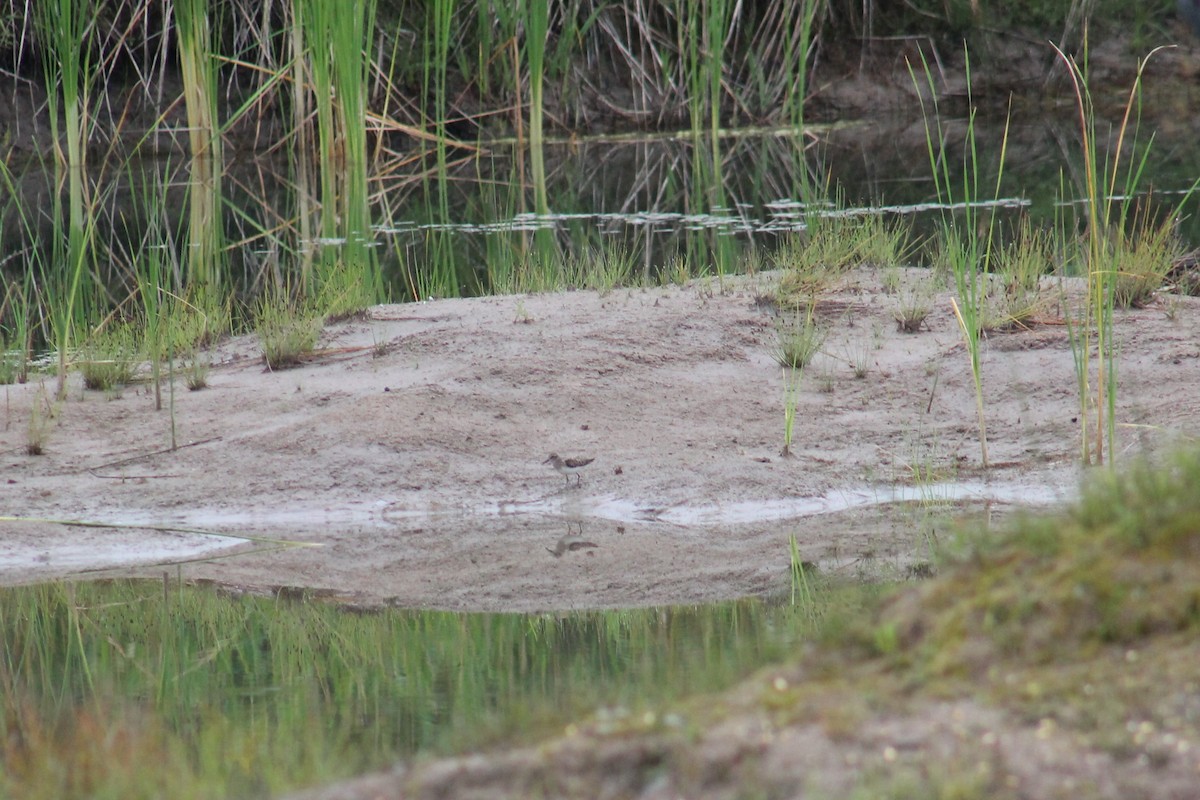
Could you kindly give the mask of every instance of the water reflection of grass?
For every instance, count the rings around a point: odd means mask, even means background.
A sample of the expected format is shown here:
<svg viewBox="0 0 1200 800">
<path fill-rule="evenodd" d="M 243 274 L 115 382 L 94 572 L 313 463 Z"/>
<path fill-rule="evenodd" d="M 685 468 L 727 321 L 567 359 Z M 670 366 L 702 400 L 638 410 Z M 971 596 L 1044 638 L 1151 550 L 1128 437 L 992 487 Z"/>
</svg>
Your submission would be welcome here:
<svg viewBox="0 0 1200 800">
<path fill-rule="evenodd" d="M 502 741 L 546 735 L 600 706 L 636 711 L 694 692 L 719 689 L 782 653 L 811 626 L 808 616 L 750 601 L 707 607 L 548 615 L 498 615 L 395 611 L 349 611 L 327 603 L 259 597 L 227 597 L 210 589 L 143 582 L 121 581 L 85 584 L 54 584 L 0 591 L 0 615 L 5 619 L 5 646 L 0 666 L 4 733 L 0 793 L 28 798 L 118 796 L 224 797 L 268 794 L 362 771 L 419 751 L 450 752 Z"/>
</svg>

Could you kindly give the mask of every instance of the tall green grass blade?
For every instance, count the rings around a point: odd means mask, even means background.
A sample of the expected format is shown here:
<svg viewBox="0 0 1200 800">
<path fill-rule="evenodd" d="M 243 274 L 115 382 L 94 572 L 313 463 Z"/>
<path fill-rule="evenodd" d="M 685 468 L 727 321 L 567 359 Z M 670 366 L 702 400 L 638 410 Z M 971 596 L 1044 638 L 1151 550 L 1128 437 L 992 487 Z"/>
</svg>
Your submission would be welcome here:
<svg viewBox="0 0 1200 800">
<path fill-rule="evenodd" d="M 91 0 L 48 0 L 34 6 L 35 27 L 42 52 L 52 133 L 57 147 L 59 140 L 58 119 L 62 110 L 67 153 L 56 161 L 59 186 L 65 180 L 68 187 L 68 202 L 65 215 L 58 192 L 55 196 L 53 217 L 56 229 L 52 250 L 54 256 L 52 265 L 42 265 L 43 290 L 50 293 L 47 297 L 53 338 L 58 355 L 57 397 L 65 398 L 69 354 L 84 314 L 82 303 L 83 276 L 91 268 L 94 215 L 85 198 L 85 143 L 87 139 L 90 90 L 96 75 L 91 59 L 91 34 L 94 15 Z M 68 231 L 65 246 L 59 233 L 64 222 Z"/>
<path fill-rule="evenodd" d="M 939 204 L 943 206 L 940 234 L 941 255 L 953 276 L 956 296 L 953 309 L 967 348 L 975 391 L 982 467 L 986 469 L 989 464 L 985 415 L 980 340 L 986 321 L 986 273 L 994 266 L 996 242 L 996 209 L 1000 194 L 1007 149 L 1009 128 L 1006 120 L 993 193 L 984 234 L 980 235 L 981 221 L 978 216 L 983 179 L 976 132 L 976 109 L 972 93 L 971 62 L 969 52 L 964 49 L 964 65 L 967 90 L 968 116 L 964 137 L 965 151 L 961 174 L 961 188 L 956 194 L 952 182 L 945 135 L 938 103 L 938 94 L 932 71 L 922 51 L 921 62 L 923 81 L 919 79 L 914 67 L 909 63 L 910 77 L 917 91 L 925 127 L 927 152 Z M 961 205 L 961 220 L 955 218 L 951 207 Z M 926 106 L 926 93 L 930 99 L 931 108 Z"/>
<path fill-rule="evenodd" d="M 1117 350 L 1114 333 L 1114 309 L 1123 271 L 1127 270 L 1130 252 L 1155 236 L 1155 226 L 1149 223 L 1149 211 L 1141 221 L 1132 210 L 1149 153 L 1150 143 L 1143 149 L 1133 146 L 1134 153 L 1122 167 L 1127 138 L 1136 142 L 1143 76 L 1148 62 L 1161 48 L 1156 48 L 1140 61 L 1113 147 L 1105 156 L 1101 154 L 1096 112 L 1087 78 L 1088 40 L 1085 27 L 1082 65 L 1055 46 L 1056 57 L 1065 65 L 1072 84 L 1081 137 L 1083 177 L 1081 188 L 1087 210 L 1084 264 L 1087 270 L 1084 318 L 1072 326 L 1071 338 L 1080 390 L 1081 451 L 1084 463 L 1104 464 L 1106 450 L 1111 460 L 1116 444 Z M 1190 198 L 1200 181 L 1195 182 L 1184 198 Z M 1173 220 L 1183 207 L 1182 202 L 1171 212 Z M 1093 372 L 1092 351 L 1096 354 Z M 1117 185 L 1123 175 L 1123 185 Z"/>
</svg>

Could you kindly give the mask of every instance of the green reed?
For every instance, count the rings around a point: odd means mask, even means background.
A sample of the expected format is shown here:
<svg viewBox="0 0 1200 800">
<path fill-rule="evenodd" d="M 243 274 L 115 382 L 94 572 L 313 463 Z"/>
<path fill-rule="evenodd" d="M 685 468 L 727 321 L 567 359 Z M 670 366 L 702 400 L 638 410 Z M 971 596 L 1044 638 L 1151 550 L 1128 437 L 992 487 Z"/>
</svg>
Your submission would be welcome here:
<svg viewBox="0 0 1200 800">
<path fill-rule="evenodd" d="M 545 735 L 601 706 L 636 713 L 690 693 L 721 689 L 768 660 L 780 657 L 813 626 L 810 617 L 748 601 L 711 606 L 560 615 L 476 614 L 398 611 L 345 611 L 325 603 L 258 597 L 234 597 L 164 582 L 117 581 L 98 584 L 53 584 L 0 590 L 0 614 L 6 622 L 0 669 L 0 794 L 26 798 L 266 796 L 379 768 L 417 752 L 450 752 Z"/>
<path fill-rule="evenodd" d="M 334 93 L 333 58 L 331 18 L 337 16 L 340 9 L 318 0 L 306 0 L 300 6 L 299 14 L 304 32 L 308 70 L 308 84 L 311 88 L 317 123 L 316 144 L 321 203 L 320 236 L 324 243 L 331 243 L 337 239 L 339 202 L 338 171 L 344 164 L 339 150 L 338 131 Z M 319 252 L 332 254 L 332 247 L 328 244 L 321 244 Z M 299 158 L 307 158 L 309 153 L 298 153 Z M 301 246 L 308 247 L 315 246 L 306 242 Z"/>
<path fill-rule="evenodd" d="M 690 211 L 694 214 L 713 214 L 723 212 L 731 207 L 725 184 L 725 162 L 720 137 L 710 132 L 705 138 L 696 138 L 691 149 L 692 159 Z M 720 280 L 733 271 L 739 259 L 738 245 L 728 232 L 713 227 L 695 231 L 684 233 L 689 242 L 688 253 L 692 264 L 710 266 Z"/>
<path fill-rule="evenodd" d="M 517 46 L 519 16 L 521 9 L 520 3 L 498 3 L 478 2 L 474 4 L 475 16 L 475 32 L 478 43 L 475 54 L 475 70 L 481 95 L 489 98 L 499 91 L 518 91 L 513 97 L 519 97 L 519 71 L 510 55 L 511 50 Z"/>
<path fill-rule="evenodd" d="M 802 368 L 783 366 L 784 397 L 784 443 L 780 453 L 782 457 L 787 458 L 791 456 L 790 447 L 792 442 L 795 418 L 798 406 L 800 385 L 802 376 Z"/>
<path fill-rule="evenodd" d="M 535 213 L 541 217 L 551 212 L 548 198 L 543 129 L 544 119 L 544 85 L 546 65 L 546 52 L 549 23 L 549 5 L 547 0 L 526 0 L 524 7 L 525 46 L 524 50 L 529 88 L 529 138 L 530 176 L 533 192 Z M 533 245 L 537 260 L 544 265 L 549 265 L 562 257 L 553 229 L 539 225 L 533 232 Z"/>
<path fill-rule="evenodd" d="M 216 64 L 212 48 L 212 33 L 210 27 L 210 0 L 175 0 L 175 11 L 184 103 L 188 125 L 189 151 L 193 158 L 210 157 L 219 160 L 221 147 L 218 126 Z"/>
<path fill-rule="evenodd" d="M 136 267 L 137 294 L 141 302 L 144 347 L 150 367 L 156 410 L 162 411 L 161 369 L 169 348 L 166 293 L 169 289 L 169 271 L 165 256 L 170 243 L 162 213 L 162 186 L 143 175 L 140 199 L 145 213 L 146 230 L 135 258 Z"/>
<path fill-rule="evenodd" d="M 186 260 L 189 289 L 195 301 L 213 321 L 220 318 L 218 311 L 224 304 L 223 295 L 225 252 L 222 213 L 223 206 L 222 183 L 224 160 L 217 106 L 219 91 L 217 79 L 217 59 L 213 49 L 213 35 L 209 22 L 211 13 L 210 0 L 180 0 L 175 7 L 179 33 L 178 44 L 183 84 L 183 98 L 188 120 L 190 165 L 188 185 L 188 215 Z"/>
<path fill-rule="evenodd" d="M 683 3 L 684 16 L 678 21 L 679 53 L 684 71 L 683 83 L 686 87 L 686 103 L 692 136 L 698 138 L 704 127 L 703 118 L 706 83 L 704 74 L 705 56 L 704 49 L 703 4 L 699 3 Z"/>
<path fill-rule="evenodd" d="M 1113 145 L 1102 154 L 1097 119 L 1086 74 L 1087 38 L 1085 33 L 1083 65 L 1055 48 L 1059 60 L 1067 67 L 1074 94 L 1081 136 L 1083 179 L 1079 188 L 1085 200 L 1087 219 L 1084 259 L 1087 269 L 1084 319 L 1075 321 L 1066 313 L 1076 368 L 1080 404 L 1081 453 L 1084 463 L 1104 464 L 1106 447 L 1111 457 L 1115 446 L 1115 408 L 1117 392 L 1117 350 L 1114 340 L 1114 307 L 1120 292 L 1122 275 L 1135 260 L 1136 239 L 1151 244 L 1156 237 L 1170 236 L 1170 229 L 1200 182 L 1195 183 L 1168 215 L 1167 229 L 1150 224 L 1148 215 L 1140 221 L 1134 204 L 1151 144 L 1137 146 L 1137 112 L 1140 106 L 1143 76 L 1149 60 L 1164 47 L 1153 50 L 1139 62 Z M 1123 162 L 1128 140 L 1132 154 Z"/>
<path fill-rule="evenodd" d="M 803 129 L 804 119 L 804 104 L 807 96 L 809 55 L 822 6 L 820 0 L 800 0 L 799 8 L 795 10 L 800 25 L 784 27 L 784 63 L 790 67 L 780 72 L 788 78 L 782 92 L 783 98 L 782 106 L 787 119 L 798 129 Z"/>
<path fill-rule="evenodd" d="M 415 298 L 457 296 L 459 292 L 453 236 L 443 226 L 451 222 L 449 191 L 450 176 L 447 127 L 449 106 L 447 82 L 450 68 L 451 44 L 455 5 L 454 0 L 434 0 L 426 6 L 422 46 L 422 81 L 424 102 L 421 107 L 422 127 L 435 129 L 434 166 L 422 170 L 422 185 L 427 204 L 439 226 L 428 231 L 427 263 L 411 264 L 409 286 L 418 293 Z M 426 104 L 432 98 L 432 113 Z"/>
<path fill-rule="evenodd" d="M 788 544 L 791 582 L 791 606 L 807 616 L 814 623 L 819 620 L 828 604 L 818 594 L 818 568 L 814 563 L 802 560 L 796 534 L 792 532 L 789 536 Z"/>
<path fill-rule="evenodd" d="M 42 52 L 51 130 L 56 146 L 60 140 L 59 113 L 63 116 L 62 134 L 66 142 L 65 158 L 60 152 L 55 166 L 59 185 L 65 180 L 68 188 L 68 204 L 64 215 L 59 192 L 55 193 L 53 217 L 55 231 L 52 252 L 53 265 L 43 265 L 41 288 L 58 357 L 58 398 L 65 397 L 69 352 L 83 317 L 82 301 L 83 277 L 92 265 L 92 236 L 96 226 L 92 208 L 86 196 L 84 144 L 88 139 L 90 91 L 95 77 L 95 65 L 91 62 L 93 10 L 91 0 L 48 0 L 34 6 L 36 32 Z M 65 246 L 60 232 L 65 220 L 67 231 Z"/>
<path fill-rule="evenodd" d="M 522 170 L 522 159 L 518 157 L 523 145 L 518 141 L 510 146 L 513 157 L 483 156 L 475 160 L 475 180 L 480 190 L 467 198 L 466 213 L 469 219 L 511 219 L 526 208 L 525 187 Z M 479 294 L 506 294 L 504 287 L 516 287 L 520 281 L 518 276 L 529 262 L 528 238 L 525 231 L 499 230 L 483 234 L 480 260 L 483 266 L 471 276 L 470 283 Z"/>
<path fill-rule="evenodd" d="M 27 380 L 31 345 L 30 307 L 29 288 L 31 277 L 27 272 L 24 281 L 12 281 L 6 285 L 3 297 L 0 301 L 0 384 L 23 383 Z"/>
<path fill-rule="evenodd" d="M 126 182 L 133 188 L 128 215 L 112 222 L 112 229 L 123 231 L 123 237 L 113 237 L 126 243 L 122 249 L 111 248 L 107 256 L 123 273 L 123 286 L 130 292 L 121 309 L 122 316 L 132 320 L 139 339 L 139 351 L 148 362 L 156 410 L 163 410 L 163 367 L 168 367 L 168 381 L 173 380 L 173 364 L 182 353 L 193 357 L 199 347 L 230 328 L 229 304 L 200 285 L 189 285 L 185 269 L 188 257 L 179 251 L 177 244 L 188 247 L 190 216 L 173 220 L 169 196 L 171 167 L 169 162 L 162 172 L 136 168 L 128 163 Z"/>
<path fill-rule="evenodd" d="M 356 311 L 376 301 L 381 293 L 382 286 L 374 253 L 372 223 L 369 199 L 366 126 L 367 112 L 367 89 L 370 67 L 365 51 L 366 43 L 372 41 L 375 0 L 355 0 L 351 3 L 340 3 L 333 20 L 331 42 L 334 49 L 334 69 L 342 143 L 345 161 L 342 173 L 340 206 L 346 242 L 343 252 L 345 261 L 359 273 L 359 279 L 369 292 L 361 298 L 362 305 Z"/>
<path fill-rule="evenodd" d="M 35 299 L 33 270 L 25 269 L 20 279 L 5 280 L 3 284 L 3 296 L 0 300 L 0 383 L 26 383 L 33 346 Z M 22 209 L 17 206 L 11 177 L 4 163 L 0 161 L 0 186 L 6 187 L 12 206 L 16 209 L 19 227 L 24 228 L 26 222 Z M 0 225 L 5 221 L 6 214 L 0 213 Z"/>
<path fill-rule="evenodd" d="M 291 89 L 290 105 L 295 175 L 296 228 L 299 245 L 296 249 L 299 266 L 300 284 L 307 288 L 314 282 L 312 273 L 315 254 L 311 190 L 310 155 L 313 151 L 309 121 L 311 92 L 308 88 L 305 30 L 301 8 L 294 4 L 289 19 L 288 50 L 291 56 L 289 72 Z"/>
<path fill-rule="evenodd" d="M 732 5 L 726 0 L 710 0 L 704 4 L 707 13 L 704 20 L 702 38 L 704 50 L 702 73 L 709 114 L 709 134 L 714 144 L 714 159 L 720 156 L 715 146 L 721 126 L 723 83 L 725 72 L 725 56 L 728 30 L 731 22 L 733 11 Z"/>
<path fill-rule="evenodd" d="M 650 126 L 690 124 L 693 131 L 715 128 L 721 115 L 746 109 L 757 119 L 795 122 L 800 118 L 807 80 L 808 55 L 828 8 L 819 0 L 782 0 L 767 4 L 741 4 L 729 2 L 608 4 L 580 3 L 550 4 L 542 0 L 517 3 L 478 3 L 460 10 L 460 4 L 442 2 L 425 6 L 406 20 L 405 30 L 415 30 L 418 41 L 431 43 L 444 19 L 452 32 L 436 65 L 424 55 L 422 72 L 444 67 L 455 83 L 478 95 L 489 112 L 505 118 L 526 94 L 520 87 L 524 67 L 516 50 L 536 34 L 528 25 L 544 2 L 553 20 L 546 42 L 545 78 L 556 82 L 563 119 L 577 122 L 587 116 L 586 97 L 597 87 L 589 70 L 577 68 L 580 63 L 605 62 Z M 411 64 L 394 62 L 382 71 L 403 76 L 413 72 Z"/>
<path fill-rule="evenodd" d="M 543 140 L 544 106 L 543 88 L 545 73 L 546 38 L 548 33 L 549 13 L 547 0 L 527 0 L 525 4 L 526 13 L 524 21 L 525 33 L 525 59 L 528 73 L 529 93 L 529 142 L 531 174 L 534 192 L 536 214 L 543 215 L 549 213 Z"/>
<path fill-rule="evenodd" d="M 308 291 L 330 304 L 327 313 L 340 317 L 373 303 L 383 290 L 374 254 L 368 184 L 369 160 L 366 133 L 366 97 L 369 65 L 363 47 L 373 37 L 374 0 L 362 0 L 333 4 L 316 0 L 304 0 L 298 15 L 303 30 L 293 30 L 293 43 L 302 42 L 317 121 L 317 147 L 321 197 L 320 234 L 317 285 Z M 309 153 L 298 151 L 297 160 L 309 159 Z M 302 242 L 302 248 L 313 247 L 312 240 Z M 307 108 L 307 102 L 300 100 L 299 108 Z"/>
<path fill-rule="evenodd" d="M 989 466 L 980 351 L 987 297 L 987 273 L 994 258 L 996 217 L 994 206 L 985 219 L 980 218 L 979 205 L 984 185 L 976 136 L 976 108 L 973 100 L 969 52 L 964 51 L 968 110 L 965 132 L 961 187 L 956 189 L 951 178 L 947 139 L 938 103 L 938 96 L 933 73 L 922 52 L 921 59 L 924 88 L 913 66 L 909 65 L 910 76 L 919 96 L 925 128 L 928 158 L 939 204 L 944 207 L 940 232 L 941 253 L 954 278 L 956 299 L 952 300 L 952 307 L 967 348 L 975 391 L 977 417 L 982 467 Z M 999 154 L 992 200 L 999 200 L 1008 140 L 1007 118 Z M 961 205 L 961 214 L 956 219 L 953 207 L 956 203 Z M 931 105 L 926 107 L 926 94 Z"/>
</svg>

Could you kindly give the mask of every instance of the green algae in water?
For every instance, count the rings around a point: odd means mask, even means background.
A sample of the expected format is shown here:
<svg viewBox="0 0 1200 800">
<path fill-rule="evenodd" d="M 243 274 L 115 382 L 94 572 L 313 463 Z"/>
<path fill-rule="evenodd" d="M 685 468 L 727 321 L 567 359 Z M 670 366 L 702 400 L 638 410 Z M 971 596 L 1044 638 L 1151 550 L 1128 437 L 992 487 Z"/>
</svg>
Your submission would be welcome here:
<svg viewBox="0 0 1200 800">
<path fill-rule="evenodd" d="M 258 597 L 230 597 L 200 586 L 163 591 L 163 585 L 139 580 L 80 584 L 60 583 L 0 590 L 4 650 L 0 665 L 0 717 L 3 721 L 0 796 L 42 797 L 149 796 L 198 797 L 264 795 L 361 772 L 419 753 L 446 753 L 548 735 L 602 707 L 638 711 L 694 693 L 722 689 L 762 664 L 783 655 L 813 627 L 812 614 L 750 600 L 706 606 L 540 615 L 400 611 L 352 611 L 325 603 Z"/>
</svg>

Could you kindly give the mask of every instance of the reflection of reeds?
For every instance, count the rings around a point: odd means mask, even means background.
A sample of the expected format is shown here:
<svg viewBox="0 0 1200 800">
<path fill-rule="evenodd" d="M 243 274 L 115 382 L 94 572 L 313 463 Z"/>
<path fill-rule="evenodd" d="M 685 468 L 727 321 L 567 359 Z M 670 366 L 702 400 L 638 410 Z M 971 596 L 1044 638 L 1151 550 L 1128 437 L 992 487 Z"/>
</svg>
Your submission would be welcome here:
<svg viewBox="0 0 1200 800">
<path fill-rule="evenodd" d="M 118 580 L 11 587 L 0 592 L 5 646 L 0 654 L 7 725 L 22 736 L 6 763 L 5 787 L 10 796 L 78 799 L 96 797 L 274 796 L 348 777 L 418 754 L 535 740 L 598 707 L 617 708 L 632 698 L 655 705 L 729 686 L 771 658 L 783 655 L 814 628 L 811 617 L 759 601 L 567 614 L 469 614 L 380 608 L 370 611 L 322 601 L 301 588 L 282 588 L 273 596 L 233 594 L 174 580 Z"/>
</svg>

